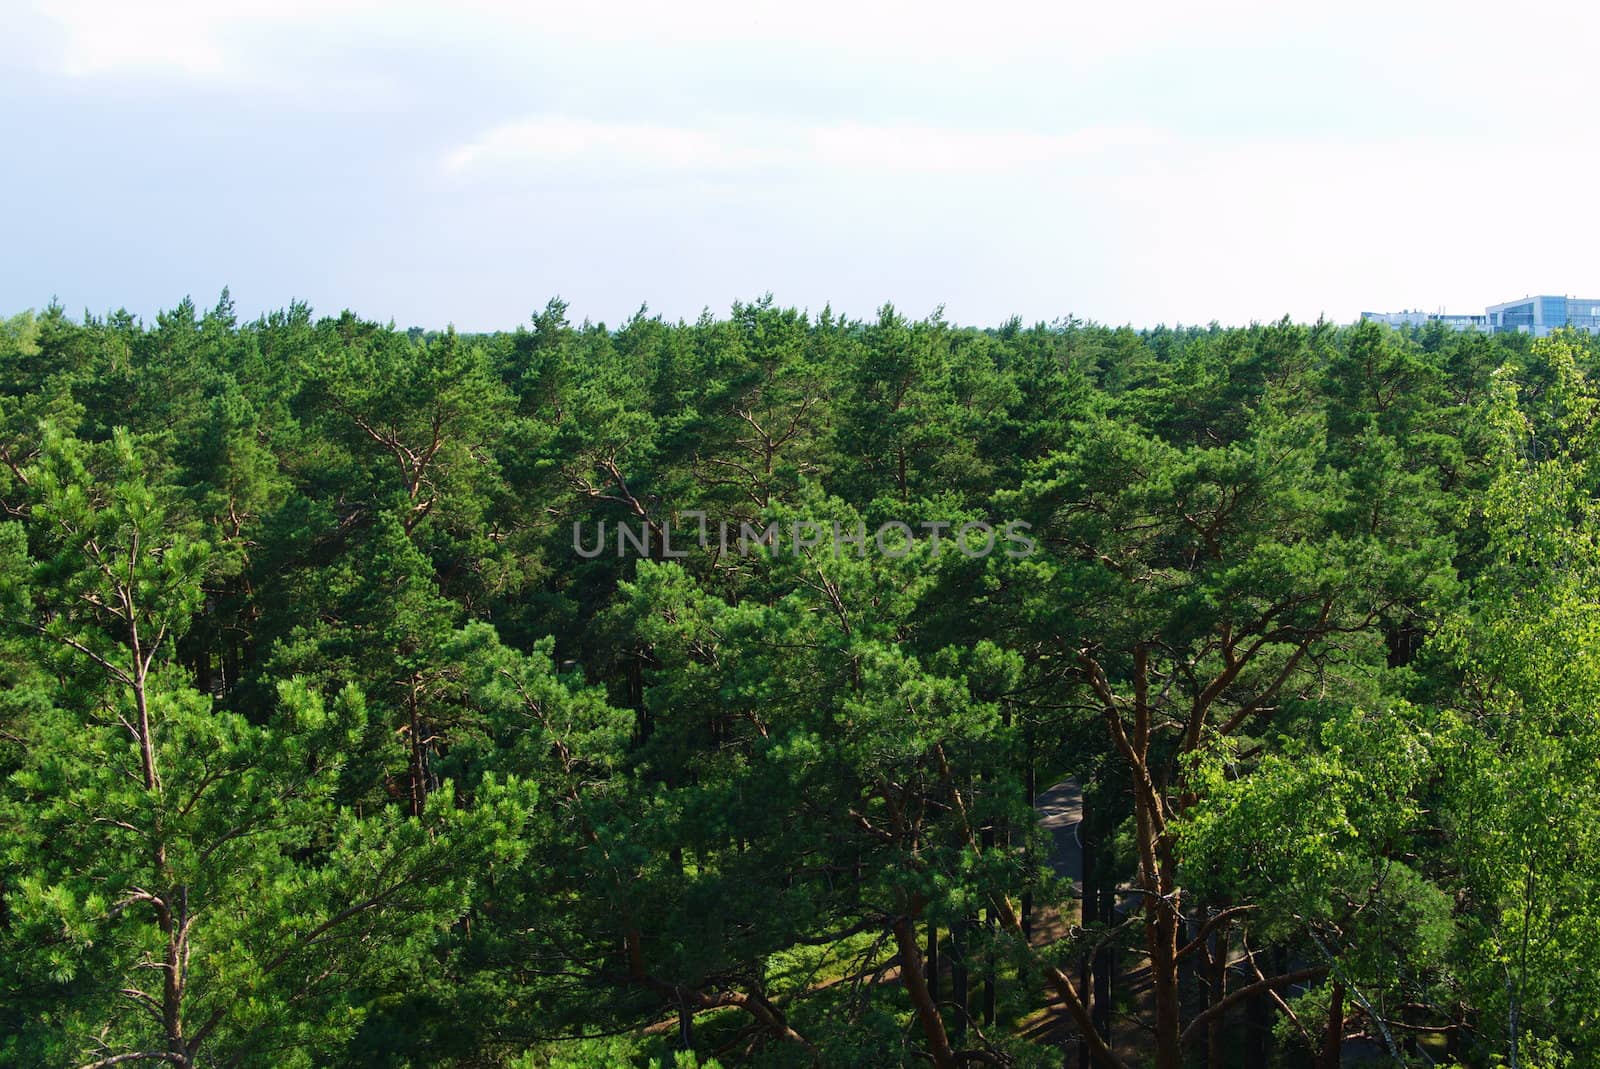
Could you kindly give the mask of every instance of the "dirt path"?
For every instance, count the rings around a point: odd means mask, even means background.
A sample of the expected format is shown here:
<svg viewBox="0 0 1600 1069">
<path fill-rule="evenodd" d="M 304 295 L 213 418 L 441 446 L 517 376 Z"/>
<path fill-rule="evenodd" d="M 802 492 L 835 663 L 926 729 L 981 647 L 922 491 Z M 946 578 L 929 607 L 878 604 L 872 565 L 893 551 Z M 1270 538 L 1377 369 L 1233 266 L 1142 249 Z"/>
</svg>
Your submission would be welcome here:
<svg viewBox="0 0 1600 1069">
<path fill-rule="evenodd" d="M 1082 816 L 1082 791 L 1077 782 L 1068 780 L 1056 784 L 1039 794 L 1034 805 L 1041 825 L 1050 835 L 1049 867 L 1060 877 L 1072 881 L 1074 899 L 1065 912 L 1053 908 L 1036 910 L 1029 940 L 1037 947 L 1065 936 L 1072 924 L 1079 923 L 1082 897 L 1082 851 L 1079 833 Z M 1071 1064 L 1076 1065 L 1077 1029 L 1064 1006 L 1053 996 L 1043 1009 L 1022 1023 L 1019 1032 L 1030 1040 L 1063 1046 Z M 1125 1000 L 1137 1014 L 1146 1008 L 1151 995 L 1148 971 L 1142 958 L 1121 954 L 1114 985 L 1119 1000 Z M 1114 1020 L 1111 1040 L 1119 1055 L 1135 1065 L 1141 1052 L 1136 1025 L 1129 1020 L 1120 1026 Z"/>
<path fill-rule="evenodd" d="M 1048 865 L 1058 877 L 1072 880 L 1075 904 L 1069 904 L 1066 911 L 1053 907 L 1036 908 L 1031 920 L 1030 941 L 1035 946 L 1047 945 L 1067 935 L 1070 925 L 1079 923 L 1082 886 L 1082 853 L 1079 832 L 1082 816 L 1082 792 L 1078 782 L 1067 780 L 1054 785 L 1037 795 L 1035 806 L 1040 826 L 1049 834 Z M 1053 997 L 1045 1007 L 1022 1024 L 1020 1033 L 1034 1042 L 1061 1044 L 1073 1041 L 1076 1035 L 1075 1027 L 1061 1004 Z"/>
<path fill-rule="evenodd" d="M 1058 876 L 1072 880 L 1075 894 L 1081 895 L 1082 855 L 1079 832 L 1082 815 L 1082 794 L 1080 786 L 1074 781 L 1068 780 L 1054 785 L 1038 795 L 1035 804 L 1040 826 L 1049 832 L 1051 844 L 1047 863 Z"/>
</svg>

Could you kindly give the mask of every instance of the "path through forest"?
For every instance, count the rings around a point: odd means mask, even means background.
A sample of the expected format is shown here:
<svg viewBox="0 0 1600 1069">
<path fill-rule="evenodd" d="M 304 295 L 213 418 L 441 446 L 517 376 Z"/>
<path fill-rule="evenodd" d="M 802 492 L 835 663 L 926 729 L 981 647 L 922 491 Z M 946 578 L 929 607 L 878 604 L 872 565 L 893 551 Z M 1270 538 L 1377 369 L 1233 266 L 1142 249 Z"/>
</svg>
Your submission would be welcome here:
<svg viewBox="0 0 1600 1069">
<path fill-rule="evenodd" d="M 1073 881 L 1073 902 L 1081 905 L 1082 883 L 1082 850 L 1079 836 L 1082 816 L 1082 791 L 1077 781 L 1065 780 L 1046 789 L 1036 797 L 1035 806 L 1039 824 L 1049 835 L 1049 850 L 1047 862 L 1056 876 Z M 1065 1043 L 1076 1035 L 1076 1030 L 1063 1005 L 1054 996 L 1046 1007 L 1023 1024 L 1022 1033 L 1036 1042 Z M 1036 945 L 1046 944 L 1064 936 L 1071 925 L 1080 921 L 1076 908 L 1069 906 L 1070 914 L 1052 907 L 1036 908 L 1031 921 L 1030 942 Z"/>
<path fill-rule="evenodd" d="M 1062 780 L 1039 794 L 1034 804 L 1040 825 L 1050 836 L 1048 863 L 1056 875 L 1073 883 L 1073 903 L 1066 912 L 1051 908 L 1036 910 L 1031 927 L 1030 941 L 1039 946 L 1066 935 L 1070 925 L 1081 922 L 1083 859 L 1080 832 L 1083 805 L 1081 786 L 1074 780 Z M 1070 1063 L 1076 1065 L 1077 1030 L 1063 1004 L 1053 996 L 1045 1007 L 1022 1025 L 1022 1034 L 1034 1041 L 1066 1046 Z M 1138 1012 L 1149 995 L 1149 979 L 1142 960 L 1128 961 L 1115 977 L 1115 988 Z M 1112 1044 L 1123 1056 L 1138 1054 L 1138 1046 L 1128 1028 L 1113 1028 Z"/>
</svg>

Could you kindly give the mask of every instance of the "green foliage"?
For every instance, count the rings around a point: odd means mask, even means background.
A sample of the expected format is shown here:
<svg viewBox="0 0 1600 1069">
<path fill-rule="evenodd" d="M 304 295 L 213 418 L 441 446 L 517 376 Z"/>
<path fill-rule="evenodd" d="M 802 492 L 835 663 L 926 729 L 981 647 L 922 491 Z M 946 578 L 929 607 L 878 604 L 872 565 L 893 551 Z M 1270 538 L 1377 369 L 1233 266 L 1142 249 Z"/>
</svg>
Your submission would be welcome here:
<svg viewBox="0 0 1600 1069">
<path fill-rule="evenodd" d="M 556 299 L 511 334 L 406 331 L 300 305 L 241 323 L 226 292 L 209 312 L 186 300 L 147 326 L 123 311 L 75 322 L 56 306 L 0 323 L 0 1063 L 435 1066 L 1055 1064 L 1060 1055 L 1027 1020 L 1051 1001 L 1072 1031 L 1101 1035 L 1076 985 L 1085 963 L 1120 959 L 1108 1066 L 1135 1064 L 1133 1034 L 1162 1069 L 1238 1039 L 1247 1008 L 1274 1016 L 1280 1060 L 1359 1031 L 1399 1056 L 1471 1065 L 1585 1065 L 1600 1058 L 1597 763 L 1600 656 L 1596 355 L 1593 342 L 1292 324 L 1134 331 L 1072 321 L 981 330 L 883 308 L 866 322 L 781 307 L 768 296 L 683 324 L 640 311 L 618 327 L 572 322 Z M 1094 811 L 1075 837 L 1092 854 L 1100 905 L 1078 925 L 1075 880 L 1038 826 L 1031 793 L 1052 770 L 1077 778 Z M 1026 535 L 985 555 L 962 553 L 954 532 L 975 523 Z M 1128 962 L 1143 970 L 1148 996 L 1126 997 Z M 932 938 L 939 993 L 918 985 Z M 740 550 L 744 524 L 777 540 Z M 648 550 L 617 551 L 622 525 Z"/>
</svg>

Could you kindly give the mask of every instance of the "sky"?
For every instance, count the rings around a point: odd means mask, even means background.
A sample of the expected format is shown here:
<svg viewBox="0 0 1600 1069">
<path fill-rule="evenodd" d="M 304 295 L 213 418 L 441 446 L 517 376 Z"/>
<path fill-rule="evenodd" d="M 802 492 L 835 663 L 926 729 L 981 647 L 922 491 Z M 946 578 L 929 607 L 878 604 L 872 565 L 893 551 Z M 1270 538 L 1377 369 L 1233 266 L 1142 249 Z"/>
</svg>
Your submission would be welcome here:
<svg viewBox="0 0 1600 1069">
<path fill-rule="evenodd" d="M 868 317 L 882 304 L 971 324 L 1079 318 L 1120 325 L 1355 318 L 1362 310 L 1471 310 L 1533 292 L 1599 296 L 1600 8 L 1588 4 L 1132 2 L 991 3 L 721 0 L 543 4 L 461 0 L 446 5 L 390 0 L 0 0 L 0 315 L 58 300 L 73 314 L 126 308 L 146 318 L 188 296 L 208 308 L 225 285 L 246 316 L 305 299 L 321 314 L 348 309 L 402 326 L 512 329 L 557 295 L 575 318 L 618 324 L 642 307 L 677 320 L 771 293 L 780 304 Z"/>
</svg>

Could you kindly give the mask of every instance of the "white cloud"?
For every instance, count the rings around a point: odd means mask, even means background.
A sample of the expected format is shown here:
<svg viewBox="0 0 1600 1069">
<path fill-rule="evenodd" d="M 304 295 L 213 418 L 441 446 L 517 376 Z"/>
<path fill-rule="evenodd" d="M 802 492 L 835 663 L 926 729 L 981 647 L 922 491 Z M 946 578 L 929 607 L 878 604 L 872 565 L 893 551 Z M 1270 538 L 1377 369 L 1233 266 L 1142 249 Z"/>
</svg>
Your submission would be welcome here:
<svg viewBox="0 0 1600 1069">
<path fill-rule="evenodd" d="M 922 126 L 875 126 L 852 124 L 813 129 L 808 133 L 814 160 L 847 169 L 961 172 L 993 172 L 1054 163 L 1116 149 L 1150 146 L 1164 140 L 1159 133 L 1145 128 L 1094 127 L 1063 134 L 997 130 L 959 130 Z"/>
<path fill-rule="evenodd" d="M 1091 128 L 1060 134 L 1021 131 L 949 129 L 929 126 L 844 124 L 821 126 L 771 125 L 755 128 L 699 128 L 598 122 L 564 117 L 537 117 L 497 126 L 446 153 L 441 162 L 445 172 L 459 176 L 479 172 L 511 172 L 544 166 L 618 165 L 635 172 L 684 171 L 714 173 L 774 167 L 819 167 L 852 172 L 909 171 L 959 173 L 990 173 L 1050 164 L 1115 149 L 1154 145 L 1162 139 L 1155 131 L 1138 128 Z"/>
<path fill-rule="evenodd" d="M 1289 5 L 1263 0 L 1133 0 L 1120 4 L 1061 3 L 1057 0 L 998 0 L 980 8 L 964 0 L 818 0 L 799 6 L 787 0 L 696 0 L 682 5 L 652 0 L 615 0 L 602 4 L 575 4 L 561 0 L 386 0 L 35 0 L 34 9 L 61 31 L 59 66 L 75 74 L 141 71 L 217 78 L 280 59 L 256 31 L 276 27 L 306 39 L 356 26 L 427 44 L 450 38 L 487 47 L 558 39 L 578 47 L 631 43 L 663 48 L 698 46 L 811 49 L 857 60 L 933 62 L 1006 68 L 1022 61 L 1104 67 L 1130 55 L 1170 49 L 1330 46 L 1356 33 L 1364 50 L 1427 67 L 1466 47 L 1479 50 L 1490 40 L 1499 48 L 1492 74 L 1548 72 L 1552 56 L 1583 63 L 1597 14 L 1560 3 L 1558 15 L 1540 13 L 1538 4 L 1525 5 L 1514 17 L 1503 4 L 1461 0 L 1437 11 L 1432 4 L 1398 5 L 1382 0 L 1349 0 L 1343 5 Z"/>
<path fill-rule="evenodd" d="M 37 0 L 34 11 L 56 27 L 61 43 L 55 59 L 60 70 L 75 77 L 136 73 L 219 81 L 236 81 L 258 78 L 283 57 L 265 53 L 283 44 L 282 36 L 306 38 L 335 27 L 382 14 L 383 6 L 376 0 L 211 0 L 150 0 L 141 4 L 114 0 Z"/>
<path fill-rule="evenodd" d="M 143 8 L 133 4 L 100 3 L 93 0 L 60 0 L 37 5 L 40 14 L 55 22 L 64 39 L 59 64 L 66 73 L 83 76 L 136 67 L 167 71 L 193 77 L 213 78 L 225 75 L 230 62 L 215 34 L 216 25 L 201 3 L 162 3 Z"/>
<path fill-rule="evenodd" d="M 655 0 L 620 0 L 594 5 L 518 0 L 465 0 L 448 6 L 426 0 L 211 0 L 36 0 L 35 9 L 62 32 L 61 69 L 79 75 L 137 71 L 226 79 L 268 60 L 254 31 L 267 27 L 289 27 L 308 37 L 357 22 L 426 43 L 449 37 L 494 45 L 516 40 L 559 39 L 582 45 L 648 44 L 657 47 L 768 45 L 784 48 L 809 47 L 841 54 L 928 61 L 970 59 L 1005 62 L 1018 55 L 1105 59 L 1169 42 L 1279 24 L 1284 19 L 1258 3 L 1230 0 L 1201 7 L 1176 0 L 1117 7 L 1027 2 L 995 3 L 982 10 L 949 0 L 915 3 L 904 0 L 816 0 L 803 7 L 781 0 L 699 0 L 686 4 L 663 4 Z"/>
<path fill-rule="evenodd" d="M 632 124 L 611 124 L 564 117 L 547 117 L 524 120 L 497 126 L 446 154 L 442 163 L 448 172 L 459 174 L 485 168 L 523 164 L 553 164 L 614 163 L 672 170 L 690 169 L 715 170 L 756 165 L 775 160 L 772 154 L 706 130 Z"/>
</svg>

